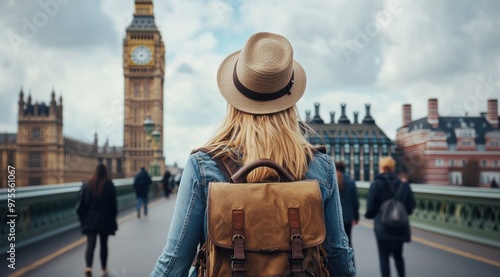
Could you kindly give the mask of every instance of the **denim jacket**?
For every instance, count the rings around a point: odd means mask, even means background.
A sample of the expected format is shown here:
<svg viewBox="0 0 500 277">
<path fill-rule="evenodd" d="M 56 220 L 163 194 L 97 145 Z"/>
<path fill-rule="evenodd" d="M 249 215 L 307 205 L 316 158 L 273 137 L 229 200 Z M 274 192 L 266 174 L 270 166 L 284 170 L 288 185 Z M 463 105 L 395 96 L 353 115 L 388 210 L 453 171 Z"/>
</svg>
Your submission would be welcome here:
<svg viewBox="0 0 500 277">
<path fill-rule="evenodd" d="M 210 182 L 226 181 L 222 173 L 207 153 L 197 152 L 190 156 L 183 172 L 176 201 L 175 209 L 167 238 L 167 242 L 160 256 L 150 277 L 171 276 L 195 276 L 195 269 L 191 265 L 195 257 L 199 243 L 205 241 L 207 228 L 206 223 L 206 213 L 208 186 Z M 320 185 L 323 200 L 326 228 L 326 238 L 323 245 L 328 255 L 327 259 L 330 266 L 330 276 L 355 276 L 355 271 L 353 263 L 353 253 L 348 243 L 348 239 L 344 231 L 338 186 L 336 180 L 334 162 L 328 155 L 317 153 L 310 163 L 305 179 L 316 179 Z"/>
</svg>

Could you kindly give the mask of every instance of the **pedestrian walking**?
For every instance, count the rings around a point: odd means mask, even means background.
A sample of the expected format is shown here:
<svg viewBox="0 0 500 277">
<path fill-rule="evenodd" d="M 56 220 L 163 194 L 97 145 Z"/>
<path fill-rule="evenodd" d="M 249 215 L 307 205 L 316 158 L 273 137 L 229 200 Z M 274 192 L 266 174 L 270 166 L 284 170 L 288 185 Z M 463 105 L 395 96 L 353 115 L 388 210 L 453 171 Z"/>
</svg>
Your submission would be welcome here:
<svg viewBox="0 0 500 277">
<path fill-rule="evenodd" d="M 83 184 L 80 190 L 77 202 L 76 209 L 79 219 L 82 233 L 86 235 L 87 239 L 87 245 L 85 253 L 85 261 L 86 263 L 85 276 L 92 276 L 92 269 L 94 250 L 96 245 L 97 237 L 99 235 L 100 245 L 100 259 L 102 272 L 102 276 L 108 276 L 107 266 L 108 250 L 108 237 L 115 234 L 118 228 L 116 219 L 117 215 L 117 200 L 115 187 L 109 176 L 106 168 L 103 164 L 99 164 L 88 181 Z"/>
<path fill-rule="evenodd" d="M 490 188 L 499 188 L 499 186 L 495 179 L 493 179 L 490 184 Z"/>
<path fill-rule="evenodd" d="M 160 182 L 161 182 L 164 193 L 164 196 L 168 199 L 171 192 L 171 178 L 172 176 L 168 169 L 167 169 L 164 174 L 163 177 Z"/>
<path fill-rule="evenodd" d="M 403 255 L 403 243 L 411 241 L 411 230 L 409 224 L 403 230 L 397 229 L 392 230 L 383 226 L 381 222 L 381 207 L 384 202 L 393 198 L 398 191 L 399 199 L 404 206 L 408 215 L 412 213 L 415 206 L 415 202 L 412 190 L 407 182 L 403 182 L 394 174 L 395 168 L 395 161 L 390 157 L 382 157 L 379 162 L 379 170 L 380 174 L 376 176 L 369 189 L 367 197 L 367 205 L 365 217 L 369 219 L 374 219 L 374 230 L 377 243 L 381 276 L 386 277 L 390 277 L 390 270 L 389 259 L 391 255 L 394 259 L 397 271 L 399 277 L 405 277 L 405 267 Z"/>
<path fill-rule="evenodd" d="M 342 226 L 339 197 L 333 159 L 329 156 L 320 152 L 306 140 L 302 132 L 296 104 L 305 91 L 306 75 L 301 65 L 293 59 L 293 51 L 290 42 L 283 36 L 271 33 L 258 33 L 251 36 L 242 49 L 231 54 L 220 65 L 217 76 L 219 90 L 228 103 L 225 119 L 215 134 L 203 147 L 210 152 L 194 151 L 189 157 L 180 182 L 174 214 L 168 234 L 166 245 L 149 277 L 172 276 L 187 276 L 199 246 L 203 244 L 207 237 L 206 213 L 209 182 L 229 181 L 224 175 L 210 155 L 228 157 L 243 166 L 262 158 L 268 158 L 282 166 L 291 173 L 296 180 L 309 179 L 319 179 L 324 207 L 326 235 L 323 245 L 325 250 L 331 276 L 354 276 L 353 254 Z M 277 178 L 276 172 L 266 167 L 258 167 L 247 175 L 248 183 Z M 239 277 L 244 275 L 239 272 L 235 272 Z M 282 232 L 289 232 L 288 228 Z"/>
<path fill-rule="evenodd" d="M 134 179 L 134 188 L 136 196 L 136 204 L 137 218 L 141 218 L 141 207 L 143 207 L 143 213 L 147 218 L 148 212 L 148 200 L 149 188 L 152 183 L 152 180 L 149 174 L 143 166 L 138 174 L 137 173 Z"/>
<path fill-rule="evenodd" d="M 339 188 L 340 197 L 342 209 L 343 219 L 344 225 L 344 229 L 349 239 L 349 243 L 352 248 L 352 227 L 358 224 L 359 220 L 359 199 L 356 186 L 354 181 L 345 171 L 345 163 L 342 161 L 340 161 L 335 163 L 337 173 L 337 177 Z"/>
</svg>

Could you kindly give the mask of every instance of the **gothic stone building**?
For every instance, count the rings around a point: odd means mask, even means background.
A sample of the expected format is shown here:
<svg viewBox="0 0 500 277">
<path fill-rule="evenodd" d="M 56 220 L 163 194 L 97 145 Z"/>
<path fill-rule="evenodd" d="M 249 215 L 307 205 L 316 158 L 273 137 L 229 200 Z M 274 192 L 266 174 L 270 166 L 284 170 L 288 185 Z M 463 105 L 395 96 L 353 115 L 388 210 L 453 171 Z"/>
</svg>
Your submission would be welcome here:
<svg viewBox="0 0 500 277">
<path fill-rule="evenodd" d="M 410 177 L 414 182 L 421 183 L 443 185 L 463 185 L 465 174 L 468 162 L 475 161 L 477 174 L 477 185 L 486 186 L 494 179 L 498 182 L 500 181 L 500 131 L 497 99 L 490 99 L 487 103 L 487 112 L 476 116 L 441 116 L 438 111 L 438 99 L 428 99 L 428 117 L 412 120 L 410 104 L 403 105 L 403 126 L 398 129 L 397 133 L 396 142 L 403 156 L 409 170 Z"/>
<path fill-rule="evenodd" d="M 163 93 L 165 69 L 165 47 L 160 33 L 155 23 L 152 0 L 135 0 L 135 11 L 133 20 L 126 30 L 126 36 L 123 42 L 123 61 L 125 94 L 124 117 L 124 142 L 123 149 L 126 160 L 126 172 L 138 172 L 142 166 L 149 165 L 155 158 L 160 167 L 160 173 L 165 171 L 165 165 L 162 159 L 163 155 L 163 140 L 161 136 L 156 149 L 152 148 L 147 140 L 143 125 L 144 120 L 149 116 L 155 124 L 156 129 L 162 133 L 163 129 L 163 103 L 164 97 Z"/>
<path fill-rule="evenodd" d="M 370 104 L 365 104 L 366 114 L 360 123 L 358 118 L 359 112 L 353 112 L 354 119 L 352 123 L 347 116 L 345 110 L 347 104 L 341 104 L 341 115 L 338 121 L 335 121 L 335 112 L 330 112 L 330 122 L 326 124 L 319 114 L 320 103 L 315 103 L 315 113 L 312 119 L 310 111 L 306 111 L 306 122 L 315 132 L 315 134 L 306 134 L 309 142 L 315 145 L 322 145 L 326 147 L 327 153 L 333 157 L 335 161 L 343 161 L 346 165 L 346 170 L 355 180 L 368 181 L 372 181 L 379 172 L 378 163 L 380 157 L 393 155 L 393 143 L 388 137 L 376 124 L 370 113 Z"/>
<path fill-rule="evenodd" d="M 131 177 L 143 167 L 152 164 L 159 165 L 159 173 L 165 170 L 163 150 L 163 139 L 160 135 L 158 146 L 154 147 L 147 140 L 143 125 L 145 119 L 150 116 L 159 132 L 163 132 L 163 94 L 165 67 L 165 47 L 158 29 L 155 24 L 152 0 L 135 0 L 135 9 L 133 19 L 127 29 L 123 44 L 124 96 L 124 140 L 123 147 L 98 146 L 97 136 L 91 143 L 63 136 L 63 113 L 62 96 L 57 103 L 54 91 L 49 105 L 42 103 L 32 103 L 31 95 L 25 101 L 22 89 L 19 96 L 18 134 L 0 134 L 0 166 L 6 170 L 8 164 L 16 167 L 16 186 L 52 184 L 84 180 L 89 177 L 98 162 L 104 162 L 112 174 L 113 178 Z M 0 187 L 6 187 L 7 171 L 3 169 L 0 173 Z"/>
<path fill-rule="evenodd" d="M 9 165 L 14 166 L 16 170 L 16 186 L 29 186 L 47 184 L 54 184 L 77 181 L 81 181 L 89 177 L 98 162 L 104 162 L 108 167 L 113 178 L 121 178 L 125 176 L 122 166 L 123 162 L 122 148 L 108 147 L 109 146 L 99 147 L 96 135 L 93 142 L 85 142 L 63 136 L 63 111 L 62 96 L 57 103 L 55 93 L 51 93 L 51 100 L 49 104 L 41 103 L 32 103 L 31 95 L 28 95 L 26 103 L 21 89 L 18 105 L 18 134 L 0 134 L 0 164 L 4 169 Z M 5 169 L 0 174 L 0 187 L 6 187 L 7 173 Z"/>
</svg>

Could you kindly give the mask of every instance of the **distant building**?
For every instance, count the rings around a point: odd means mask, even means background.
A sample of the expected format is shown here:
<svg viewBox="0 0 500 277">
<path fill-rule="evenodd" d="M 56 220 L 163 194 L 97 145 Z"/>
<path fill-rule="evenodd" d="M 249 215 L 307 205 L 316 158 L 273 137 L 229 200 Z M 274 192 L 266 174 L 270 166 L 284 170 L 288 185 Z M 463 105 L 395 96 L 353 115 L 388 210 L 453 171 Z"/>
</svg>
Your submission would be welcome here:
<svg viewBox="0 0 500 277">
<path fill-rule="evenodd" d="M 33 103 L 30 94 L 25 102 L 23 90 L 19 93 L 18 134 L 0 134 L 0 188 L 7 186 L 7 165 L 16 166 L 16 186 L 26 186 L 48 184 L 54 184 L 84 180 L 90 176 L 98 162 L 105 163 L 114 178 L 132 177 L 141 167 L 150 165 L 149 172 L 159 177 L 165 170 L 163 143 L 163 114 L 165 62 L 165 47 L 159 30 L 156 25 L 152 0 L 134 0 L 135 8 L 132 21 L 126 29 L 126 35 L 123 41 L 124 111 L 124 140 L 123 147 L 109 147 L 107 142 L 102 146 L 98 146 L 97 135 L 92 143 L 70 138 L 63 137 L 63 113 L 62 96 L 57 103 L 54 91 L 49 105 L 42 103 Z M 148 116 L 155 124 L 155 128 L 160 134 L 156 148 L 152 148 L 146 137 L 143 124 Z"/>
<path fill-rule="evenodd" d="M 0 187 L 6 187 L 8 175 L 7 169 L 8 165 L 15 167 L 16 186 L 29 186 L 47 184 L 55 184 L 67 182 L 81 181 L 87 179 L 99 162 L 103 162 L 108 168 L 113 178 L 121 178 L 125 176 L 123 168 L 123 152 L 121 147 L 108 147 L 107 143 L 102 147 L 98 147 L 97 134 L 92 142 L 85 142 L 63 136 L 63 111 L 62 96 L 57 103 L 54 91 L 51 95 L 50 105 L 43 103 L 33 103 L 30 94 L 25 102 L 23 90 L 20 91 L 18 106 L 18 134 L 0 134 L 0 166 L 6 170 L 0 171 Z"/>
<path fill-rule="evenodd" d="M 306 134 L 309 142 L 315 145 L 325 145 L 328 154 L 332 156 L 336 161 L 343 160 L 346 165 L 346 170 L 355 180 L 372 181 L 379 172 L 378 167 L 379 158 L 385 156 L 391 156 L 393 153 L 393 143 L 388 137 L 376 124 L 370 113 L 370 104 L 365 104 L 365 117 L 359 123 L 358 112 L 353 112 L 353 123 L 349 120 L 345 112 L 346 104 L 341 104 L 341 117 L 335 122 L 335 112 L 330 112 L 330 122 L 326 123 L 319 115 L 320 103 L 315 103 L 315 113 L 312 119 L 310 111 L 306 111 L 306 122 L 317 134 Z"/>
<path fill-rule="evenodd" d="M 399 151 L 405 162 L 410 178 L 413 182 L 420 183 L 446 185 L 463 185 L 467 172 L 467 164 L 473 162 L 479 165 L 478 184 L 486 186 L 494 179 L 498 182 L 500 178 L 500 134 L 498 108 L 497 99 L 488 100 L 487 112 L 477 116 L 440 116 L 438 110 L 438 99 L 428 99 L 428 116 L 417 120 L 412 120 L 410 104 L 403 105 L 403 126 L 397 130 L 396 142 Z"/>
</svg>

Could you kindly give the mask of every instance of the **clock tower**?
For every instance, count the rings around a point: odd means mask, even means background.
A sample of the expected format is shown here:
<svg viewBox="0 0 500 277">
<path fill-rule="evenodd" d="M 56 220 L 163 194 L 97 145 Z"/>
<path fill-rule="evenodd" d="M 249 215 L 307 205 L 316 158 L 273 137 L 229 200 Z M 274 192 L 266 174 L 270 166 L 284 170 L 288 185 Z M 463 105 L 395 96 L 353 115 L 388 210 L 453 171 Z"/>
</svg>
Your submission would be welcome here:
<svg viewBox="0 0 500 277">
<path fill-rule="evenodd" d="M 123 43 L 124 93 L 124 152 L 127 176 L 132 176 L 139 171 L 141 167 L 147 168 L 152 175 L 162 174 L 165 168 L 163 150 L 163 93 L 165 69 L 165 48 L 159 31 L 155 23 L 152 0 L 135 0 L 135 9 L 132 23 L 128 26 Z M 144 127 L 144 121 L 149 117 L 154 124 L 154 133 L 160 135 L 157 142 L 153 139 L 149 139 Z"/>
</svg>

